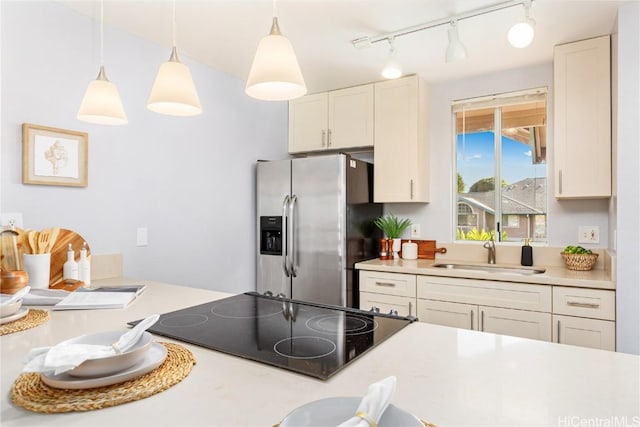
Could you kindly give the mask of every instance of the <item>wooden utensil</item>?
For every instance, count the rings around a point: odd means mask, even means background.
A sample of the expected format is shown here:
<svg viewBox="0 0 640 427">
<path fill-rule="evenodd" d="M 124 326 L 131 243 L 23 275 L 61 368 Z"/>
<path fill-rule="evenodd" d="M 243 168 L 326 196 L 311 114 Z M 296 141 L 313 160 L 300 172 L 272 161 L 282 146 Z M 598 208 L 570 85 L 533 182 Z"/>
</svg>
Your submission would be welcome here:
<svg viewBox="0 0 640 427">
<path fill-rule="evenodd" d="M 48 246 L 46 250 L 46 252 L 51 252 L 60 232 L 60 228 L 58 227 L 53 227 L 51 230 L 50 240 Z"/>
<path fill-rule="evenodd" d="M 28 241 L 31 249 L 30 253 L 35 254 L 39 253 L 38 252 L 37 241 L 38 236 L 38 232 L 34 230 L 33 230 L 28 233 Z"/>
<path fill-rule="evenodd" d="M 51 233 L 50 229 L 43 229 L 39 234 L 37 241 L 38 247 L 38 254 L 42 254 L 47 253 L 47 249 L 48 250 Z"/>
</svg>

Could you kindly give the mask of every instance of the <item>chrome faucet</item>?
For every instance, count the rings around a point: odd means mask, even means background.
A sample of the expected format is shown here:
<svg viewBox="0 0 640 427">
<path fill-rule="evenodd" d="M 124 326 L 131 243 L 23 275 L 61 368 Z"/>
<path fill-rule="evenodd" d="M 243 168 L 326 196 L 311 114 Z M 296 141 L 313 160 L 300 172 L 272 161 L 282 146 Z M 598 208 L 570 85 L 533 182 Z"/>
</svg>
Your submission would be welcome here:
<svg viewBox="0 0 640 427">
<path fill-rule="evenodd" d="M 492 234 L 490 241 L 485 242 L 483 246 L 484 248 L 488 249 L 488 264 L 495 264 L 496 262 L 496 250 L 494 237 Z"/>
</svg>

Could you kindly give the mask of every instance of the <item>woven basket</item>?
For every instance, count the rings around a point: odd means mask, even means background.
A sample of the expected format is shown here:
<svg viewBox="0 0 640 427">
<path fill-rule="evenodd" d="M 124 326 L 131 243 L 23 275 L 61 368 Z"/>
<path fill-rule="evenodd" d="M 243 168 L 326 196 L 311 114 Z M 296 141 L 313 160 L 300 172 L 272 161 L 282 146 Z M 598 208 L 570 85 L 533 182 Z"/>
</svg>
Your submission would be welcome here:
<svg viewBox="0 0 640 427">
<path fill-rule="evenodd" d="M 586 271 L 591 270 L 595 264 L 598 258 L 598 254 L 572 254 L 560 253 L 566 265 L 569 270 Z"/>
</svg>

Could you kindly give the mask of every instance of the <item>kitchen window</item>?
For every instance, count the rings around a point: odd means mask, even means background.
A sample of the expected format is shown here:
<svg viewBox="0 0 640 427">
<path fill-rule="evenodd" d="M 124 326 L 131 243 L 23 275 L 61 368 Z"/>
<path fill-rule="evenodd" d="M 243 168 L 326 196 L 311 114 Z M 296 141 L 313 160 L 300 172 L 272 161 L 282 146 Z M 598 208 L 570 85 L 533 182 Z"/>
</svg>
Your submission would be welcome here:
<svg viewBox="0 0 640 427">
<path fill-rule="evenodd" d="M 457 214 L 454 232 L 457 240 L 488 240 L 493 235 L 497 241 L 520 242 L 525 239 L 541 242 L 547 242 L 547 169 L 546 165 L 547 131 L 547 92 L 545 87 L 531 90 L 456 101 L 452 105 L 456 153 L 455 167 L 457 179 L 454 201 Z"/>
</svg>

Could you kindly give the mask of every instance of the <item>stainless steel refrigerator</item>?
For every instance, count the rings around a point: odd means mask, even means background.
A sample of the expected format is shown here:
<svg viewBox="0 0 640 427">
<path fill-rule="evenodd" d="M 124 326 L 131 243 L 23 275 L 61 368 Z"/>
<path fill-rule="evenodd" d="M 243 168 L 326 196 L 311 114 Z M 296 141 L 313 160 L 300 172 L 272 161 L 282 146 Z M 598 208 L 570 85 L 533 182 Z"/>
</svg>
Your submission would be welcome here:
<svg viewBox="0 0 640 427">
<path fill-rule="evenodd" d="M 345 154 L 337 154 L 273 161 L 258 161 L 257 166 L 257 292 L 300 300 L 358 308 L 358 275 L 353 266 L 357 262 L 378 256 L 379 232 L 372 222 L 382 214 L 382 205 L 373 203 L 373 165 L 364 161 L 354 159 Z"/>
</svg>

